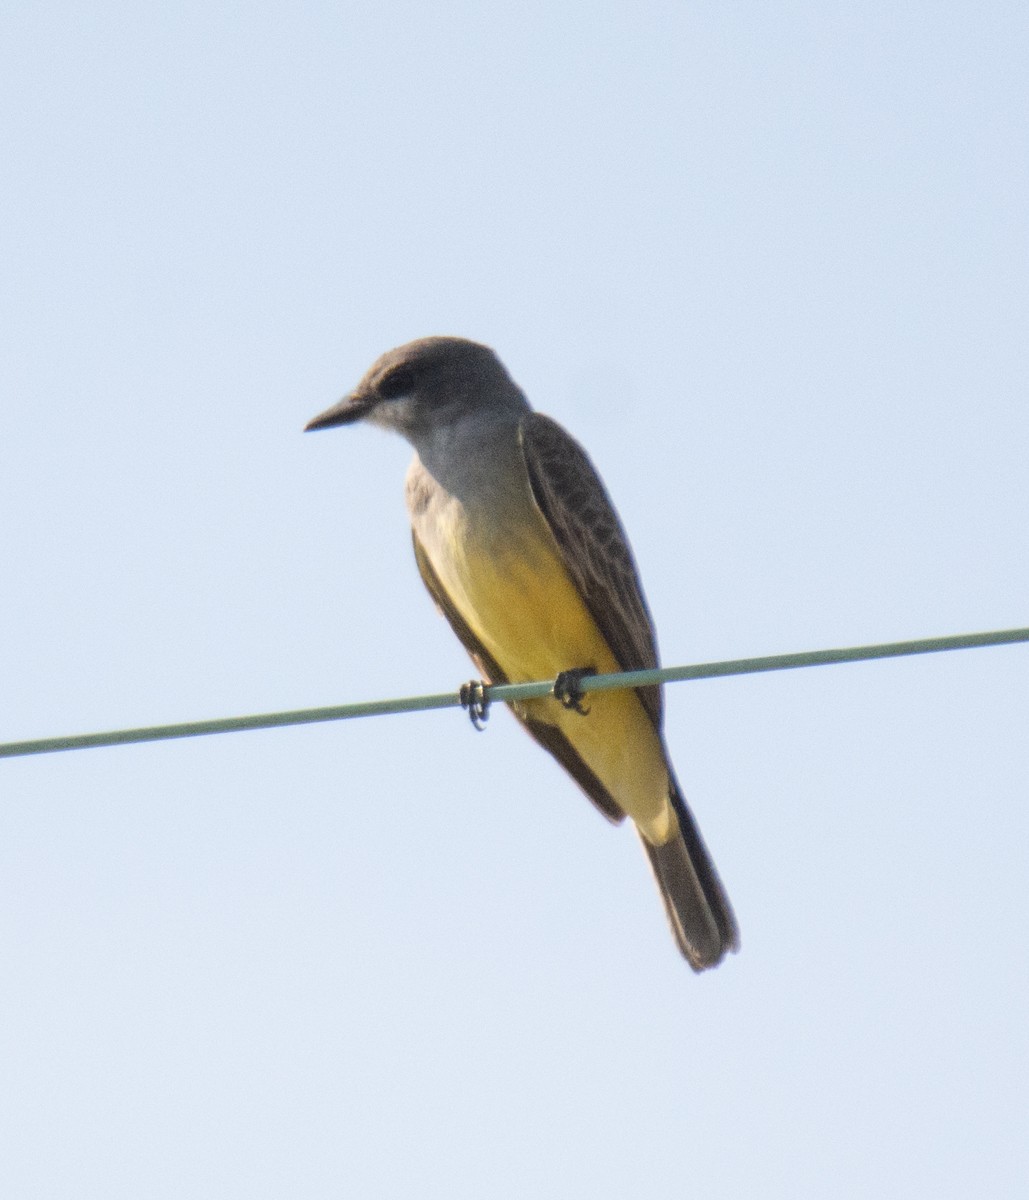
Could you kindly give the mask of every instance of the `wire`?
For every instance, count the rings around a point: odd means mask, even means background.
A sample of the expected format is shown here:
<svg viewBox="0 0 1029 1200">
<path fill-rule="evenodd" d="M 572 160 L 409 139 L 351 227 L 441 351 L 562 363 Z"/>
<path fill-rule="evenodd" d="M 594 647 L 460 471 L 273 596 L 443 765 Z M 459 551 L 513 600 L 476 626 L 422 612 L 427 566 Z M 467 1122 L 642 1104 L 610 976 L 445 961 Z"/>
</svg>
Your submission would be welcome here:
<svg viewBox="0 0 1029 1200">
<path fill-rule="evenodd" d="M 49 738 L 0 744 L 0 758 L 148 742 L 340 720 L 457 707 L 462 705 L 462 691 L 317 708 Z M 578 685 L 582 693 L 597 691 L 845 663 L 1029 642 L 1029 628 L 1025 628 L 838 649 L 834 649 L 584 677 Z M 553 695 L 555 680 L 483 687 L 483 702 L 511 702 Z"/>
</svg>

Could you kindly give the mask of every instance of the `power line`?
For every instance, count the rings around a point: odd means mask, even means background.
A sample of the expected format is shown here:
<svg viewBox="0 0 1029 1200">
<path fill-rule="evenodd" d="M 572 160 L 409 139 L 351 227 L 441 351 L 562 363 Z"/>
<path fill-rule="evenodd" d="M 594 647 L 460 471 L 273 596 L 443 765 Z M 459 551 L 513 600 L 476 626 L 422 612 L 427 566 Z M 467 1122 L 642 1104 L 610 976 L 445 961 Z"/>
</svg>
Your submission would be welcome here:
<svg viewBox="0 0 1029 1200">
<path fill-rule="evenodd" d="M 469 705 L 465 689 L 455 692 L 254 715 L 57 737 L 0 744 L 0 758 L 45 754 L 64 751 L 165 740 L 438 709 Z M 766 672 L 1029 642 L 1029 628 L 940 637 L 902 642 L 806 652 L 657 669 L 587 676 L 581 680 L 580 691 L 587 692 Z M 484 687 L 479 705 L 537 698 L 553 694 L 554 680 Z"/>
</svg>

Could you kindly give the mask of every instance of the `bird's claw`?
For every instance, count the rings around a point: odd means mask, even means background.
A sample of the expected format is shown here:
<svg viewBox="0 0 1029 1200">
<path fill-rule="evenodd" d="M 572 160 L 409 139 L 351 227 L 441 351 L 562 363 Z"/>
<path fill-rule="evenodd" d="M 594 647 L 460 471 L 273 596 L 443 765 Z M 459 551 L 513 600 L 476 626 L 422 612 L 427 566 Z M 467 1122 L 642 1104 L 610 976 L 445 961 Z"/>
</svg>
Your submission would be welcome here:
<svg viewBox="0 0 1029 1200">
<path fill-rule="evenodd" d="M 591 709 L 583 704 L 584 693 L 581 686 L 582 680 L 587 677 L 597 673 L 594 667 L 572 669 L 559 673 L 555 680 L 553 691 L 553 695 L 564 707 L 582 715 L 587 715 Z"/>
<path fill-rule="evenodd" d="M 461 685 L 459 692 L 459 697 L 462 707 L 467 710 L 470 720 L 477 731 L 484 731 L 489 716 L 490 700 L 486 690 L 487 686 L 482 680 L 473 680 Z"/>
</svg>

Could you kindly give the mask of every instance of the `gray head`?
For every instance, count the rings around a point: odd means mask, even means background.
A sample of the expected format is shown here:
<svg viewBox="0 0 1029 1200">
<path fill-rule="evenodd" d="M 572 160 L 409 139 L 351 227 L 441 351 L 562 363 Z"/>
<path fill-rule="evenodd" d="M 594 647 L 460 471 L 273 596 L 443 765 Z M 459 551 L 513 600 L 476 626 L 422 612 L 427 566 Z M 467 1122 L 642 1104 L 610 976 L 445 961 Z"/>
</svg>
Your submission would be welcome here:
<svg viewBox="0 0 1029 1200">
<path fill-rule="evenodd" d="M 429 337 L 405 344 L 380 356 L 351 393 L 306 424 L 309 431 L 365 420 L 395 430 L 417 444 L 421 437 L 452 425 L 467 416 L 489 412 L 522 414 L 528 408 L 527 402 L 491 348 L 457 337 Z"/>
</svg>

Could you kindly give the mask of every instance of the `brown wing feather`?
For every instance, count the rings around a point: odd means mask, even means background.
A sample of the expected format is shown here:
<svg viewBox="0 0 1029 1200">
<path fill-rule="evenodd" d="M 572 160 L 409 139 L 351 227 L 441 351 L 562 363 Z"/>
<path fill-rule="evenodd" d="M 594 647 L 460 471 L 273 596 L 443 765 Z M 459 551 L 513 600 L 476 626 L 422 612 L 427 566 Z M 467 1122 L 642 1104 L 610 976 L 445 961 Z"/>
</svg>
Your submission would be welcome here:
<svg viewBox="0 0 1029 1200">
<path fill-rule="evenodd" d="M 557 422 L 535 411 L 524 418 L 520 427 L 521 445 L 535 501 L 549 525 L 561 551 L 565 565 L 622 670 L 651 669 L 659 664 L 653 625 L 627 537 L 602 482 L 586 453 Z M 661 687 L 652 686 L 635 689 L 659 733 L 662 720 Z"/>
<path fill-rule="evenodd" d="M 512 707 L 513 713 L 529 734 L 553 756 L 571 775 L 603 815 L 616 824 L 623 819 L 624 813 L 561 731 L 555 727 L 529 717 Z M 413 534 L 413 546 L 418 569 L 427 590 L 488 684 L 503 684 L 508 682 L 506 675 L 476 636 L 448 596 L 417 537 Z"/>
</svg>

